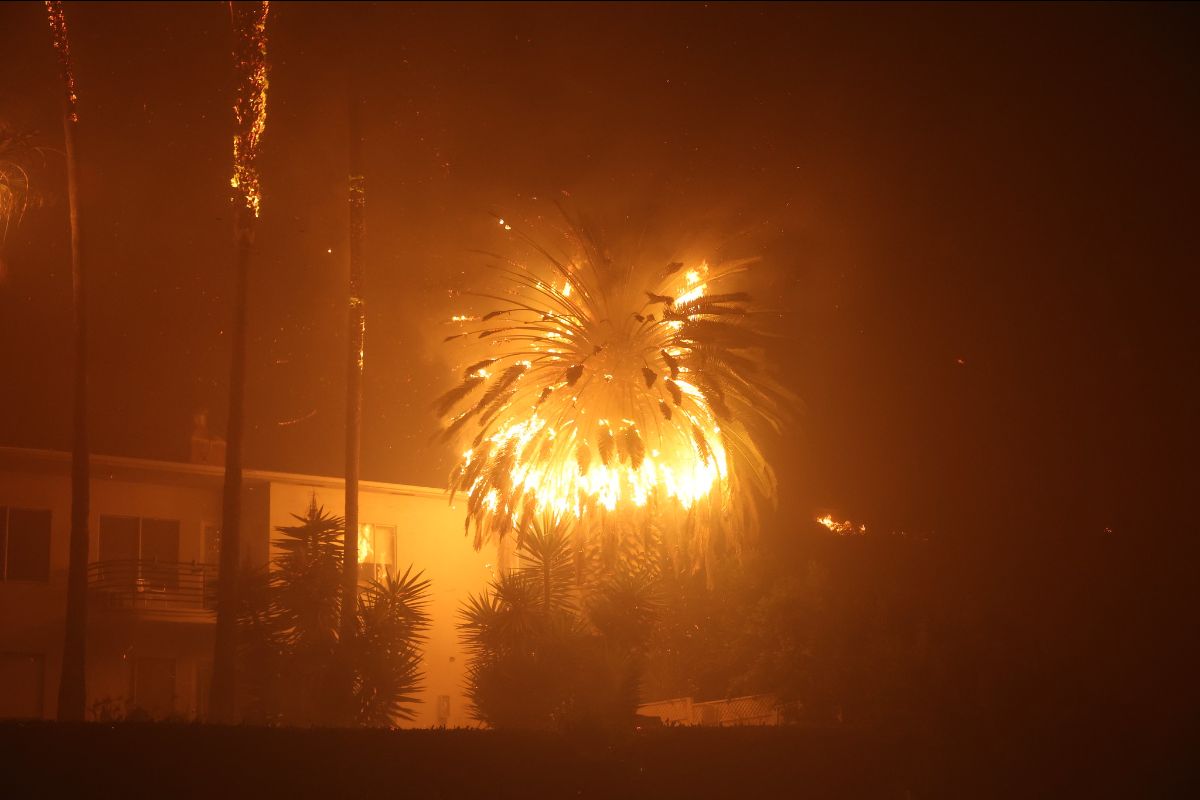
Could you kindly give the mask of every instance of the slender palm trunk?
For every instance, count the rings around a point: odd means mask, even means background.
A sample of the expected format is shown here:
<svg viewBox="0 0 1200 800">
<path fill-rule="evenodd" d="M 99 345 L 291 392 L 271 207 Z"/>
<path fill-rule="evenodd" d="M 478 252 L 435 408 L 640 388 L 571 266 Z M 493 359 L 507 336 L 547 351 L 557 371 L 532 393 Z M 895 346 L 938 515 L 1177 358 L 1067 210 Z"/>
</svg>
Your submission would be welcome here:
<svg viewBox="0 0 1200 800">
<path fill-rule="evenodd" d="M 223 494 L 218 595 L 210 713 L 212 721 L 229 724 L 236 721 L 236 702 L 240 548 L 246 368 L 248 283 L 261 196 L 255 161 L 266 120 L 267 73 L 266 68 L 266 26 L 269 4 L 266 0 L 253 4 L 229 4 L 235 36 L 234 64 L 239 83 L 235 102 L 234 171 L 235 207 L 236 284 L 231 345 L 230 395 Z"/>
<path fill-rule="evenodd" d="M 46 2 L 55 46 L 59 54 L 64 88 L 64 129 L 70 226 L 74 344 L 73 429 L 71 496 L 71 521 L 64 648 L 58 700 L 58 720 L 77 721 L 84 719 L 86 701 L 87 573 L 89 542 L 89 460 L 87 414 L 87 341 L 85 275 L 81 253 L 82 234 L 79 197 L 76 96 L 69 52 L 65 17 L 60 2 Z"/>
<path fill-rule="evenodd" d="M 349 264 L 348 331 L 345 464 L 345 532 L 344 537 L 341 634 L 343 661 L 342 687 L 347 701 L 346 709 L 347 723 L 352 713 L 350 702 L 353 676 L 350 654 L 357 627 L 359 498 L 362 404 L 362 379 L 364 367 L 365 313 L 363 294 L 364 272 L 363 243 L 365 232 L 365 182 L 361 161 L 361 100 L 351 87 L 349 98 L 349 161 L 348 194 L 350 226 L 349 245 Z"/>
<path fill-rule="evenodd" d="M 254 216 L 248 209 L 240 209 L 236 234 L 236 288 L 235 292 L 229 406 L 220 544 L 218 596 L 211 699 L 211 715 L 214 722 L 231 723 L 236 719 L 236 669 L 238 593 L 237 586 L 240 551 L 240 540 L 244 431 L 246 334 L 248 281 L 254 236 Z"/>
</svg>

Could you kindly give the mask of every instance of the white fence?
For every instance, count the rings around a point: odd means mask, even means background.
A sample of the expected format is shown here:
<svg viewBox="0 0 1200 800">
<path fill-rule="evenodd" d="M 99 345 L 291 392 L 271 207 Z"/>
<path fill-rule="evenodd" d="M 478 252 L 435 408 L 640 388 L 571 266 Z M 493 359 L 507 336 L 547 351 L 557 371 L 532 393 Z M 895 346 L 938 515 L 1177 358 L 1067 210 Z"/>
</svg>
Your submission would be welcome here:
<svg viewBox="0 0 1200 800">
<path fill-rule="evenodd" d="M 786 719 L 787 706 L 780 704 L 774 695 L 755 695 L 728 699 L 696 703 L 691 697 L 670 699 L 644 704 L 638 708 L 638 715 L 660 718 L 666 725 L 696 725 L 716 727 L 723 726 L 782 725 Z"/>
</svg>

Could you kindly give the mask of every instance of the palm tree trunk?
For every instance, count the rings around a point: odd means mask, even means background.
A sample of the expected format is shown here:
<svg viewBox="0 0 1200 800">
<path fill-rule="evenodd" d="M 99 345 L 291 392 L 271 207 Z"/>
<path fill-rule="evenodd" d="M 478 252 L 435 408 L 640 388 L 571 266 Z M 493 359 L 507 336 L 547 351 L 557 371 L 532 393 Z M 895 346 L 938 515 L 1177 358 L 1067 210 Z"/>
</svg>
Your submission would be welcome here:
<svg viewBox="0 0 1200 800">
<path fill-rule="evenodd" d="M 64 129 L 70 226 L 73 315 L 75 354 L 74 362 L 71 521 L 64 644 L 57 713 L 59 721 L 79 721 L 84 718 L 86 702 L 87 575 L 89 543 L 89 481 L 90 475 L 87 420 L 87 339 L 85 277 L 81 255 L 82 236 L 79 205 L 76 93 L 70 59 L 65 16 L 60 2 L 46 2 L 55 46 L 59 54 L 64 90 Z"/>
<path fill-rule="evenodd" d="M 248 282 L 254 234 L 254 216 L 247 208 L 239 211 L 236 235 L 236 276 L 230 381 L 230 397 L 227 436 L 220 545 L 217 615 L 212 679 L 211 712 L 213 722 L 232 723 L 236 717 L 236 668 L 238 595 L 237 586 L 240 551 L 241 508 L 244 437 L 246 331 Z"/>
<path fill-rule="evenodd" d="M 228 419 L 219 566 L 218 596 L 211 697 L 211 719 L 216 722 L 229 724 L 236 720 L 236 682 L 239 596 L 238 583 L 240 548 L 246 366 L 248 287 L 254 237 L 261 199 L 255 162 L 260 138 L 265 129 L 267 80 L 265 31 L 269 5 L 265 0 L 246 10 L 229 5 L 235 36 L 235 69 L 238 75 L 238 91 L 234 106 L 236 129 L 234 138 L 235 240 L 236 283 L 231 344 L 230 398 Z"/>
<path fill-rule="evenodd" d="M 353 676 L 350 654 L 357 627 L 359 499 L 359 490 L 365 332 L 365 311 L 363 295 L 364 273 L 363 244 L 365 232 L 365 182 L 361 161 L 361 100 L 352 87 L 349 96 L 349 161 L 348 194 L 350 224 L 349 241 L 349 264 L 348 331 L 345 464 L 345 522 L 341 619 L 341 650 L 344 658 L 342 681 L 348 723 L 352 716 L 351 698 Z M 357 77 L 352 71 L 351 82 Z"/>
</svg>

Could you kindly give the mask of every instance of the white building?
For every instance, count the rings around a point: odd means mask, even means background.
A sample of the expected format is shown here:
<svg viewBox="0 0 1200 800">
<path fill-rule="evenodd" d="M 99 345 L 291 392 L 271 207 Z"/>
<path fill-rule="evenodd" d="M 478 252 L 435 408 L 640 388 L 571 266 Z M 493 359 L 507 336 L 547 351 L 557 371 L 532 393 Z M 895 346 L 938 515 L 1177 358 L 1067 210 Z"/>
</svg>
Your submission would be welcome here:
<svg viewBox="0 0 1200 800">
<path fill-rule="evenodd" d="M 92 455 L 87 673 L 89 709 L 130 704 L 160 716 L 201 717 L 206 713 L 215 619 L 213 598 L 219 540 L 223 470 L 217 466 Z M 70 523 L 70 454 L 61 452 L 0 447 L 0 717 L 55 717 L 63 641 Z M 360 518 L 371 543 L 369 562 L 403 569 L 412 564 L 432 581 L 431 628 L 425 650 L 425 688 L 413 727 L 470 725 L 463 695 L 465 657 L 455 629 L 456 610 L 467 594 L 481 590 L 496 571 L 496 550 L 475 551 L 463 534 L 462 511 L 451 508 L 442 490 L 364 481 L 360 491 Z M 274 528 L 295 523 L 292 514 L 304 514 L 314 493 L 319 504 L 338 516 L 344 511 L 341 479 L 249 470 L 244 474 L 242 562 L 251 567 L 269 563 Z"/>
</svg>

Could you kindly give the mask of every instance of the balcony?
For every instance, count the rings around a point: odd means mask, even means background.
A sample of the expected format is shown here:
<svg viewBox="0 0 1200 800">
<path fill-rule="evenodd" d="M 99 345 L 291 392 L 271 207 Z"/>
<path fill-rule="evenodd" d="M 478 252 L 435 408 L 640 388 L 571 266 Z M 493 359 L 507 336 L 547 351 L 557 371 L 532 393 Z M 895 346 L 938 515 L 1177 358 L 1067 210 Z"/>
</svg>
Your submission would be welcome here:
<svg viewBox="0 0 1200 800">
<path fill-rule="evenodd" d="M 88 586 L 92 607 L 100 610 L 132 612 L 149 617 L 192 619 L 196 621 L 209 621 L 213 619 L 216 605 L 216 566 L 190 562 L 166 562 L 139 560 L 108 560 L 90 563 L 88 569 Z"/>
</svg>

